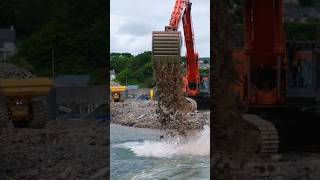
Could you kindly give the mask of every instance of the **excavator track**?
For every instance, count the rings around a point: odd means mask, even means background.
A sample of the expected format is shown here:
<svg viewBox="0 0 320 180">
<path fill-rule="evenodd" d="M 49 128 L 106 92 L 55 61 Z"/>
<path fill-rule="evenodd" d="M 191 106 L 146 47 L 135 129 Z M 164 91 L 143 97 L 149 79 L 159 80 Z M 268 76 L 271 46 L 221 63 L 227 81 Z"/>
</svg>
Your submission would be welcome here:
<svg viewBox="0 0 320 180">
<path fill-rule="evenodd" d="M 246 122 L 254 126 L 260 133 L 260 138 L 261 140 L 259 148 L 257 154 L 261 157 L 270 157 L 277 154 L 279 151 L 279 139 L 278 132 L 274 125 L 270 122 L 266 120 L 265 120 L 258 116 L 253 114 L 243 114 L 242 117 Z"/>
</svg>

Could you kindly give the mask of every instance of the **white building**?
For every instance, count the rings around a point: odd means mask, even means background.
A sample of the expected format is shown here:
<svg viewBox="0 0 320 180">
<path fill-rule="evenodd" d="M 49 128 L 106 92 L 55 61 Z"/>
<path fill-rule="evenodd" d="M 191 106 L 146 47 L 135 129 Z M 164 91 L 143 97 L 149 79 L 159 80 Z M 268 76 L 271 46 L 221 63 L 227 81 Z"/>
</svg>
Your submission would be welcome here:
<svg viewBox="0 0 320 180">
<path fill-rule="evenodd" d="M 5 62 L 8 57 L 15 55 L 16 51 L 16 40 L 15 31 L 13 27 L 12 27 L 8 29 L 0 29 L 0 62 Z"/>
<path fill-rule="evenodd" d="M 112 81 L 116 79 L 115 70 L 111 70 L 110 73 L 110 80 Z"/>
</svg>

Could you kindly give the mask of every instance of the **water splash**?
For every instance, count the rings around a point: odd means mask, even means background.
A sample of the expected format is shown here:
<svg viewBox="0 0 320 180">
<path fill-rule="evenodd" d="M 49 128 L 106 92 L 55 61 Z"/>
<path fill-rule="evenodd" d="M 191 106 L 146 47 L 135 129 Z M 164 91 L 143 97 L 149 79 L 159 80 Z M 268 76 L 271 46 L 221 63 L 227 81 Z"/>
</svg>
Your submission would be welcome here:
<svg viewBox="0 0 320 180">
<path fill-rule="evenodd" d="M 134 152 L 137 156 L 152 157 L 165 158 L 163 157 L 169 158 L 179 156 L 209 156 L 210 152 L 210 128 L 206 126 L 201 132 L 194 136 L 182 140 L 177 138 L 169 140 L 163 141 L 149 141 L 149 140 L 141 142 L 133 141 L 135 142 L 127 142 L 116 146 L 118 147 L 127 148 Z"/>
</svg>

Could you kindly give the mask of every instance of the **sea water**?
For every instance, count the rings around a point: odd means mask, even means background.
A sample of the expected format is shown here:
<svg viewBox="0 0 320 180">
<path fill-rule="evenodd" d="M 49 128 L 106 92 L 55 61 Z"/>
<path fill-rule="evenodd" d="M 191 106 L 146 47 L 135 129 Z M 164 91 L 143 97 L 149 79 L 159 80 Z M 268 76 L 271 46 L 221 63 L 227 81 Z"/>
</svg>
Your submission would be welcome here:
<svg viewBox="0 0 320 180">
<path fill-rule="evenodd" d="M 158 130 L 128 127 L 112 124 L 111 125 L 111 175 L 111 179 L 119 180 L 124 179 L 140 180 L 149 179 L 188 179 L 193 180 L 210 179 L 210 162 L 209 158 L 210 148 L 210 130 L 207 126 L 201 131 L 191 137 L 188 140 L 175 138 L 168 140 L 158 138 L 165 132 Z"/>
</svg>

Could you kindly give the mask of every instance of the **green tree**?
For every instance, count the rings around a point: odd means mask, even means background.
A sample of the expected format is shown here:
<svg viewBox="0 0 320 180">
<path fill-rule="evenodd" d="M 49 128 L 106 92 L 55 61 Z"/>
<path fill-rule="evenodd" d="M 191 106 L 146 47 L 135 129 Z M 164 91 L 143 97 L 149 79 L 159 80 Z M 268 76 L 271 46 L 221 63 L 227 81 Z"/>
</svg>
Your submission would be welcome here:
<svg viewBox="0 0 320 180">
<path fill-rule="evenodd" d="M 136 84 L 143 87 L 152 87 L 154 83 L 153 80 L 153 64 L 151 58 L 151 52 L 146 52 L 139 54 L 136 56 L 132 56 L 131 54 L 127 53 L 111 53 L 110 56 L 111 61 L 109 66 L 117 72 L 116 81 L 122 84 Z"/>
<path fill-rule="evenodd" d="M 289 40 L 315 40 L 315 38 L 318 35 L 319 31 L 318 27 L 320 23 L 317 21 L 308 21 L 303 23 L 299 22 L 285 22 L 285 27 L 286 39 Z"/>
<path fill-rule="evenodd" d="M 300 5 L 301 6 L 306 7 L 315 5 L 315 2 L 317 1 L 313 0 L 298 0 L 298 1 Z"/>
<path fill-rule="evenodd" d="M 30 3 L 29 1 L 17 0 L 13 3 L 9 0 L 2 0 L 0 4 L 8 6 L 0 12 L 0 22 L 4 26 L 15 25 L 18 37 L 18 53 L 12 62 L 19 64 L 29 65 L 30 70 L 37 75 L 42 76 L 51 76 L 51 62 L 53 55 L 55 62 L 55 75 L 68 74 L 91 74 L 92 84 L 107 84 L 106 74 L 109 67 L 109 63 L 107 63 L 107 51 L 109 42 L 106 7 L 108 6 L 107 1 L 99 0 L 94 1 L 88 0 L 81 0 L 77 1 L 69 0 L 49 0 L 47 1 L 35 0 Z M 22 58 L 25 63 L 18 63 Z M 14 6 L 9 5 L 14 4 Z"/>
</svg>

